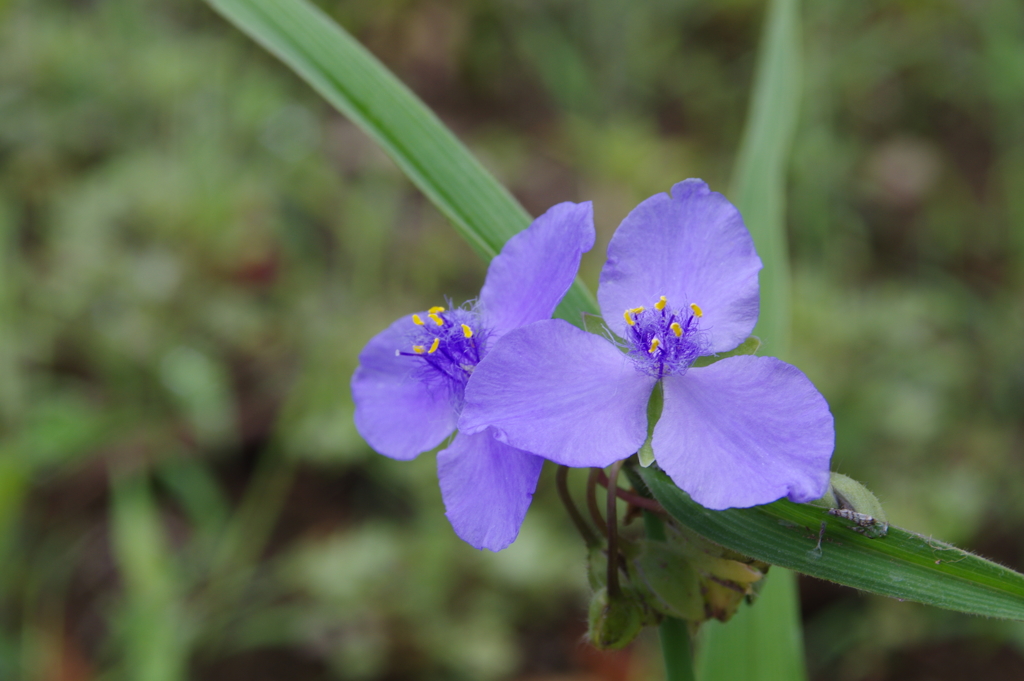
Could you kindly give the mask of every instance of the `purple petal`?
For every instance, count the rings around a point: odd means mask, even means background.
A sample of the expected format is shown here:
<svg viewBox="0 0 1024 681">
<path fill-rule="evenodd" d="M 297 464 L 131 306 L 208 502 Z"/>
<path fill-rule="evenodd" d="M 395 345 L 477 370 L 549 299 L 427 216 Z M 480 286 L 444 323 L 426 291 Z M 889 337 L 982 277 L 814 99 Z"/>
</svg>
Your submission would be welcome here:
<svg viewBox="0 0 1024 681">
<path fill-rule="evenodd" d="M 476 432 L 488 426 L 494 426 L 503 440 L 514 447 L 540 455 L 557 463 L 572 466 L 606 466 L 637 451 L 646 438 L 646 407 L 655 379 L 637 371 L 632 362 L 612 344 L 601 337 L 581 331 L 563 320 L 546 320 L 512 331 L 501 340 L 476 368 L 467 386 L 465 407 L 460 420 L 462 432 Z"/>
<path fill-rule="evenodd" d="M 627 215 L 612 238 L 608 248 L 608 259 L 601 273 L 598 297 L 605 321 L 621 336 L 625 331 L 624 310 L 641 306 L 650 307 L 664 295 L 674 310 L 696 303 L 703 311 L 700 327 L 710 342 L 709 353 L 732 350 L 749 336 L 757 320 L 759 299 L 757 275 L 762 266 L 751 237 L 735 207 L 721 194 L 710 191 L 704 181 L 691 179 L 674 185 L 671 198 L 666 194 L 658 194 L 642 202 Z"/>
<path fill-rule="evenodd" d="M 488 429 L 476 434 L 459 433 L 450 446 L 438 454 L 438 474 L 447 516 L 458 536 L 476 548 L 498 551 L 510 545 L 516 538 L 535 491 L 544 459 L 511 447 L 495 439 L 493 430 Z"/>
<path fill-rule="evenodd" d="M 420 381 L 415 374 L 418 364 L 415 358 L 396 355 L 396 351 L 409 345 L 406 333 L 413 325 L 411 315 L 400 319 L 370 340 L 359 356 L 359 365 L 351 380 L 351 389 L 356 408 L 354 418 L 357 430 L 373 449 L 392 458 L 407 460 L 440 444 L 455 428 L 457 417 L 447 390 L 435 384 L 429 385 Z"/>
<path fill-rule="evenodd" d="M 652 446 L 657 462 L 681 489 L 706 508 L 717 510 L 770 503 L 784 496 L 795 502 L 808 502 L 824 495 L 829 479 L 829 462 L 834 446 L 833 417 L 824 398 L 799 369 L 771 357 L 738 356 L 725 359 L 704 368 L 692 368 L 685 374 L 664 378 L 664 408 L 653 435 Z"/>
<path fill-rule="evenodd" d="M 480 302 L 490 330 L 492 342 L 509 331 L 532 322 L 550 318 L 554 310 L 575 279 L 582 254 L 593 247 L 595 236 L 592 204 L 588 202 L 577 204 L 565 202 L 551 208 L 532 223 L 530 227 L 511 238 L 491 263 L 480 296 Z"/>
</svg>

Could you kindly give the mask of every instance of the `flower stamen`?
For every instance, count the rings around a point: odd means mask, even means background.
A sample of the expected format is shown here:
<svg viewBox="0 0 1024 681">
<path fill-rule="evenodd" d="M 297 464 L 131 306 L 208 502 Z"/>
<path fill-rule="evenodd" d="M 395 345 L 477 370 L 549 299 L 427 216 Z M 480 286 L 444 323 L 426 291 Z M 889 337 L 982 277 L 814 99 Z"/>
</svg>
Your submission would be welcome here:
<svg viewBox="0 0 1024 681">
<path fill-rule="evenodd" d="M 624 319 L 630 326 L 634 326 L 636 322 L 635 321 L 634 316 L 639 314 L 643 312 L 645 308 L 641 306 L 641 307 L 632 308 L 628 309 L 624 312 Z"/>
<path fill-rule="evenodd" d="M 684 373 L 703 352 L 705 347 L 705 336 L 699 328 L 699 316 L 702 312 L 699 307 L 672 308 L 666 296 L 659 296 L 656 302 L 648 308 L 640 307 L 626 309 L 625 317 L 629 325 L 626 329 L 627 352 L 636 363 L 639 370 L 659 379 L 667 375 Z"/>
<path fill-rule="evenodd" d="M 690 307 L 696 317 L 700 318 L 704 315 L 701 307 L 695 303 L 690 303 Z"/>
<path fill-rule="evenodd" d="M 414 368 L 417 378 L 427 383 L 443 385 L 449 390 L 454 404 L 460 404 L 463 397 L 463 391 L 475 367 L 480 361 L 489 333 L 486 323 L 479 316 L 476 311 L 465 307 L 448 309 L 437 306 L 413 316 L 414 325 L 406 331 L 407 341 L 397 354 L 419 359 L 414 361 Z"/>
</svg>

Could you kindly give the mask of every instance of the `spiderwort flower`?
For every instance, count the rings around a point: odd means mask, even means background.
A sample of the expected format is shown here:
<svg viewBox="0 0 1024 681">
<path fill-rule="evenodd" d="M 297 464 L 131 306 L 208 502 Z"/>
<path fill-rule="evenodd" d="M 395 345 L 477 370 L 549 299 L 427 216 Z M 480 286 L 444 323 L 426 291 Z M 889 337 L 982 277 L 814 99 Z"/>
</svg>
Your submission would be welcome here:
<svg viewBox="0 0 1024 681">
<path fill-rule="evenodd" d="M 476 367 L 501 337 L 522 325 L 549 318 L 575 278 L 581 255 L 593 246 L 595 238 L 591 203 L 556 205 L 507 242 L 499 255 L 492 259 L 478 302 L 453 309 L 439 307 L 401 318 L 371 340 L 360 354 L 358 367 L 351 381 L 357 430 L 378 453 L 406 461 L 441 444 L 456 427 L 467 387 L 472 384 Z M 458 535 L 473 546 L 497 551 L 509 545 L 516 537 L 535 490 L 543 459 L 497 440 L 494 431 L 482 427 L 470 434 L 460 432 L 438 456 L 438 474 L 447 516 Z"/>
<path fill-rule="evenodd" d="M 820 498 L 827 488 L 834 440 L 833 420 L 825 400 L 801 371 L 773 357 L 733 356 L 703 367 L 692 366 L 697 357 L 732 350 L 747 338 L 757 321 L 759 297 L 757 275 L 762 265 L 739 212 L 722 195 L 710 191 L 703 181 L 690 179 L 641 203 L 626 217 L 611 240 L 597 296 L 605 323 L 620 337 L 612 342 L 557 320 L 540 321 L 511 332 L 476 369 L 459 423 L 462 434 L 489 428 L 508 444 L 569 466 L 606 466 L 639 450 L 647 435 L 647 402 L 657 381 L 663 385 L 663 412 L 653 431 L 652 448 L 657 462 L 681 489 L 707 508 L 749 507 L 786 496 L 801 503 Z"/>
</svg>

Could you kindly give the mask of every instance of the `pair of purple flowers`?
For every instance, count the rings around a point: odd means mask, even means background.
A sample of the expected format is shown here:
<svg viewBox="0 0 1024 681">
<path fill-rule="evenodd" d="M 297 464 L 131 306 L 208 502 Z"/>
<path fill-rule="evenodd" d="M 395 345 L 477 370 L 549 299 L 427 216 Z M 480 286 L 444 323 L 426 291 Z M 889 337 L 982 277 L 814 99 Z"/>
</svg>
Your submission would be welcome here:
<svg viewBox="0 0 1024 681">
<path fill-rule="evenodd" d="M 805 503 L 825 494 L 834 439 L 833 420 L 825 400 L 800 370 L 772 357 L 733 356 L 703 367 L 692 367 L 696 358 L 733 350 L 749 336 L 758 317 L 758 273 L 762 265 L 736 207 L 701 181 L 690 179 L 641 203 L 626 217 L 611 240 L 597 293 L 602 315 L 617 338 L 603 338 L 549 317 L 575 278 L 581 255 L 595 244 L 591 204 L 562 203 L 552 208 L 506 244 L 491 264 L 477 303 L 450 311 L 440 307 L 402 318 L 371 340 L 361 354 L 352 383 L 357 429 L 376 451 L 396 459 L 411 459 L 457 434 L 438 455 L 438 473 L 447 516 L 459 537 L 476 547 L 499 551 L 515 540 L 535 489 L 544 459 L 574 467 L 605 467 L 638 451 L 648 437 L 647 405 L 656 383 L 662 383 L 664 403 L 651 443 L 658 465 L 697 502 L 711 509 L 754 506 L 782 498 Z"/>
</svg>

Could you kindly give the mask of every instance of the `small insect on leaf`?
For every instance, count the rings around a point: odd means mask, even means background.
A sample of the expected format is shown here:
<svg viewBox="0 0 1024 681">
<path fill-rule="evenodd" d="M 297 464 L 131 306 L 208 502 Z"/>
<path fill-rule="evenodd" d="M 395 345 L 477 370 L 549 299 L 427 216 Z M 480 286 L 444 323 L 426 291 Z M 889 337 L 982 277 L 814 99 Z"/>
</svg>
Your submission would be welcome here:
<svg viewBox="0 0 1024 681">
<path fill-rule="evenodd" d="M 844 475 L 837 473 L 831 473 L 829 489 L 821 499 L 810 503 L 827 509 L 830 515 L 848 520 L 855 524 L 850 529 L 870 538 L 880 538 L 886 536 L 889 526 L 886 514 L 877 498 L 862 484 Z"/>
<path fill-rule="evenodd" d="M 888 532 L 888 522 L 881 521 L 870 515 L 853 511 L 849 509 L 839 508 L 841 509 L 829 509 L 828 514 L 849 520 L 855 523 L 856 526 L 849 528 L 870 538 L 877 538 L 884 537 Z"/>
</svg>

